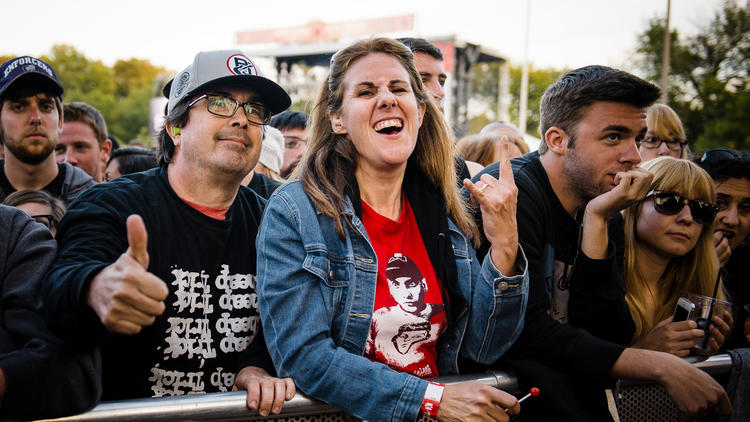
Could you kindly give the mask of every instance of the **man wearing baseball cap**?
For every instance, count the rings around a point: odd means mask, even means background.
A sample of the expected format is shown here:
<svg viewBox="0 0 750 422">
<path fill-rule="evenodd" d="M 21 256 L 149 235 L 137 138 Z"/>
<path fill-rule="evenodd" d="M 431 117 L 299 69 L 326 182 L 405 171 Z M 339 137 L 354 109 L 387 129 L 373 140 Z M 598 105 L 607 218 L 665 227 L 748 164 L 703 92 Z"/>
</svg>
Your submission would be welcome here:
<svg viewBox="0 0 750 422">
<path fill-rule="evenodd" d="M 22 56 L 7 61 L 0 66 L 0 142 L 4 149 L 5 159 L 0 161 L 0 200 L 12 192 L 25 189 L 44 190 L 68 203 L 84 190 L 95 183 L 85 172 L 66 163 L 56 163 L 54 150 L 63 125 L 62 100 L 63 88 L 51 66 L 42 60 L 28 56 Z"/>
<path fill-rule="evenodd" d="M 262 337 L 255 290 L 255 238 L 265 201 L 240 183 L 258 161 L 264 128 L 273 114 L 283 111 L 292 103 L 284 89 L 262 75 L 253 62 L 238 50 L 199 52 L 193 62 L 163 88 L 169 100 L 165 125 L 159 140 L 159 168 L 120 177 L 107 184 L 90 188 L 72 205 L 58 227 L 59 253 L 42 287 L 48 323 L 57 334 L 81 348 L 101 347 L 103 400 L 227 391 L 233 389 L 248 390 L 247 405 L 263 415 L 280 412 L 284 400 L 292 399 L 295 389 L 291 379 L 276 379 L 268 374 L 274 370 Z"/>
</svg>

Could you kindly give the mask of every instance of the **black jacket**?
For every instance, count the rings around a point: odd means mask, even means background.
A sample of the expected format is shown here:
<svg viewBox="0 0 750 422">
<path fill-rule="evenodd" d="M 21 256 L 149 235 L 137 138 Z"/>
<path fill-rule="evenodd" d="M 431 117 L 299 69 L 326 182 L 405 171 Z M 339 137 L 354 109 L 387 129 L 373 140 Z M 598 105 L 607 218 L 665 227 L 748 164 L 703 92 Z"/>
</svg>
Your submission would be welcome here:
<svg viewBox="0 0 750 422">
<path fill-rule="evenodd" d="M 518 196 L 517 217 L 519 241 L 526 254 L 530 275 L 530 291 L 524 330 L 509 354 L 535 359 L 541 363 L 579 377 L 584 377 L 601 382 L 607 379 L 609 371 L 626 347 L 597 338 L 584 330 L 565 323 L 561 323 L 550 316 L 552 310 L 550 298 L 554 289 L 568 290 L 578 283 L 577 278 L 587 278 L 588 269 L 578 267 L 582 259 L 579 253 L 580 224 L 565 211 L 550 184 L 536 151 L 511 160 Z M 499 164 L 494 162 L 473 178 L 476 182 L 486 172 L 498 178 Z M 477 256 L 485 255 L 490 245 L 485 241 Z M 481 214 L 477 218 L 481 223 Z"/>
<path fill-rule="evenodd" d="M 56 245 L 49 231 L 43 226 L 35 222 L 18 209 L 0 205 L 0 365 L 5 375 L 7 386 L 5 398 L 0 403 L 0 419 L 31 419 L 61 417 L 85 411 L 95 404 L 101 393 L 98 355 L 94 353 L 76 353 L 65 347 L 61 341 L 50 333 L 43 318 L 40 294 L 40 284 L 44 272 L 55 257 Z"/>
</svg>

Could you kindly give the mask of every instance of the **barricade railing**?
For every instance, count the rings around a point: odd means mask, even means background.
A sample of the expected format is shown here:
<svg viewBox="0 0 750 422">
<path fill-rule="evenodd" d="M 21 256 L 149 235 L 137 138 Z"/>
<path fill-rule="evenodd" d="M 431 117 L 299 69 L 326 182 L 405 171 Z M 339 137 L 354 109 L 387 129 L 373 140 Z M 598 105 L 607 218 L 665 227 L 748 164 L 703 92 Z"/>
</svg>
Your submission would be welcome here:
<svg viewBox="0 0 750 422">
<path fill-rule="evenodd" d="M 682 414 L 675 403 L 664 388 L 659 384 L 633 380 L 619 380 L 612 389 L 606 390 L 610 411 L 615 422 L 638 422 L 645 421 L 678 422 L 686 420 L 686 416 Z M 715 377 L 729 373 L 732 366 L 732 360 L 729 354 L 721 354 L 707 359 L 698 357 L 689 357 L 685 359 L 696 366 Z"/>
<path fill-rule="evenodd" d="M 106 402 L 102 402 L 88 412 L 78 415 L 53 420 L 57 422 L 95 422 L 103 421 L 114 422 L 147 421 L 250 421 L 255 420 L 278 421 L 347 421 L 352 419 L 336 408 L 309 398 L 298 391 L 293 399 L 285 403 L 280 415 L 273 415 L 263 418 L 246 407 L 246 391 L 158 398 L 148 398 Z M 493 386 L 507 392 L 517 395 L 521 394 L 514 374 L 503 371 L 491 371 L 483 374 L 477 374 L 439 377 L 440 382 L 450 384 L 467 381 L 474 381 Z M 723 353 L 704 360 L 692 359 L 692 364 L 715 376 L 729 371 L 731 367 L 731 357 Z"/>
</svg>

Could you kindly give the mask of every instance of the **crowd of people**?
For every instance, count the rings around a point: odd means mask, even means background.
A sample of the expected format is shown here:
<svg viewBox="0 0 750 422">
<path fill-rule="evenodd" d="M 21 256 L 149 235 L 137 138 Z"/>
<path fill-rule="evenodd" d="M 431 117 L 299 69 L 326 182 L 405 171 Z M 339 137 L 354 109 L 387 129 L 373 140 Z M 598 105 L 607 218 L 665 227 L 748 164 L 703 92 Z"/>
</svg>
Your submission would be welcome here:
<svg viewBox="0 0 750 422">
<path fill-rule="evenodd" d="M 523 420 L 610 421 L 604 390 L 620 377 L 659 383 L 688 416 L 725 415 L 743 410 L 733 392 L 682 358 L 729 351 L 735 360 L 750 359 L 750 285 L 746 278 L 750 219 L 750 153 L 718 148 L 694 157 L 676 112 L 657 101 L 659 88 L 625 71 L 593 65 L 568 72 L 546 90 L 540 105 L 540 149 L 531 151 L 514 124 L 498 121 L 456 142 L 442 112 L 446 77 L 441 50 L 421 38 L 374 38 L 353 43 L 335 54 L 310 115 L 289 109 L 292 98 L 239 50 L 202 51 L 162 89 L 168 103 L 156 149 L 118 146 L 108 135 L 105 119 L 93 106 L 81 102 L 63 103 L 64 88 L 49 63 L 25 55 L 0 65 L 0 201 L 0 419 L 52 418 L 86 411 L 100 401 L 246 390 L 248 407 L 263 415 L 278 414 L 298 390 L 364 420 L 412 421 L 425 414 L 442 421 L 503 420 L 520 413 Z M 521 405 L 512 394 L 477 382 L 439 383 L 438 376 L 476 373 L 486 369 L 512 370 L 522 390 L 537 386 L 544 394 Z M 701 327 L 694 319 L 672 320 L 678 301 L 692 293 L 733 303 L 735 307 L 709 314 Z"/>
</svg>

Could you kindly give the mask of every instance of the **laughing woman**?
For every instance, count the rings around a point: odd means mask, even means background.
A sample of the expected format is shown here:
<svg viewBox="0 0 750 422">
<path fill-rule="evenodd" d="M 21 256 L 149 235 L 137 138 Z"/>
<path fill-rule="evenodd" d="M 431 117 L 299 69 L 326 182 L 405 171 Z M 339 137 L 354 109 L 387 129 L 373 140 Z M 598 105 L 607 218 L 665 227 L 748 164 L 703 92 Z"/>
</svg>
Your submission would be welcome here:
<svg viewBox="0 0 750 422">
<path fill-rule="evenodd" d="M 473 382 L 445 386 L 423 379 L 457 373 L 459 355 L 483 363 L 495 362 L 511 345 L 522 329 L 528 286 L 526 263 L 518 243 L 515 217 L 516 191 L 507 157 L 499 181 L 490 176 L 475 185 L 465 182 L 485 218 L 483 229 L 493 248 L 482 264 L 478 261 L 471 243 L 479 234 L 456 188 L 451 139 L 441 114 L 424 89 L 408 49 L 394 40 L 380 38 L 358 42 L 338 52 L 331 61 L 330 74 L 319 95 L 313 115 L 308 149 L 301 164 L 300 180 L 278 188 L 266 208 L 258 238 L 258 299 L 269 351 L 280 375 L 293 377 L 300 391 L 368 421 L 415 420 L 421 410 L 442 420 L 504 420 L 521 409 L 513 395 Z"/>
</svg>

